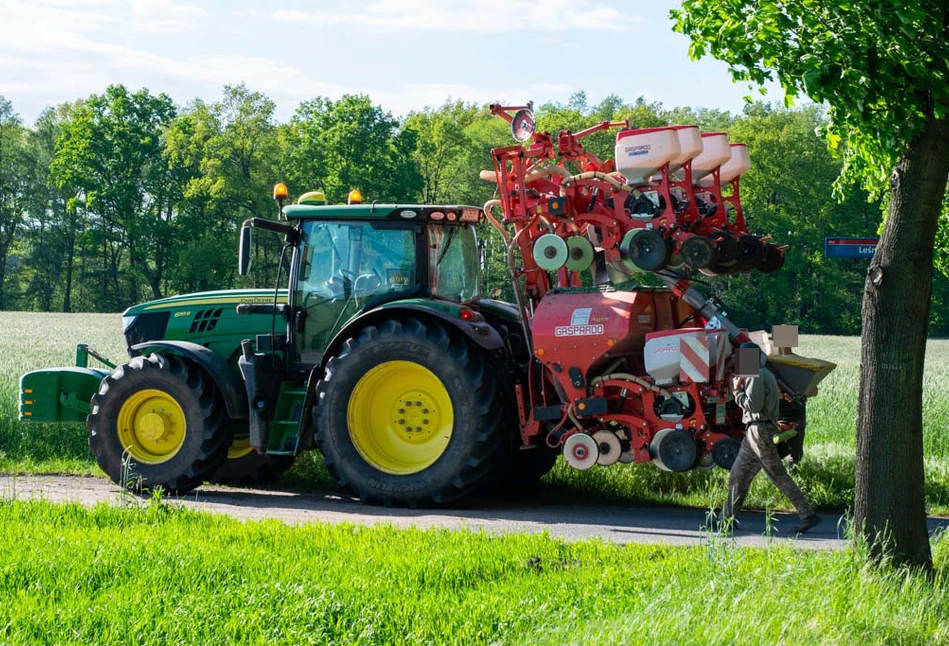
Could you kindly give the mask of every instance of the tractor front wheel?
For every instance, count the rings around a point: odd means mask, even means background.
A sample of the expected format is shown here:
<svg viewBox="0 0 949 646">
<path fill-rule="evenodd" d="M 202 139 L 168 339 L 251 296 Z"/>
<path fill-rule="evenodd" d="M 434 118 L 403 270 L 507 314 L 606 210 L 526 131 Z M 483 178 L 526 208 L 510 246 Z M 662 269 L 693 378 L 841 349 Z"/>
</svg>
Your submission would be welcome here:
<svg viewBox="0 0 949 646">
<path fill-rule="evenodd" d="M 161 486 L 167 493 L 182 493 L 194 488 L 209 478 L 225 459 L 231 438 L 230 432 L 225 423 L 225 407 L 214 385 L 201 370 L 178 357 L 154 354 L 146 357 L 137 357 L 117 368 L 103 380 L 91 401 L 91 412 L 87 419 L 90 446 L 100 468 L 117 484 L 145 492 Z"/>
<path fill-rule="evenodd" d="M 445 503 L 469 494 L 481 486 L 503 447 L 502 408 L 496 404 L 497 384 L 480 351 L 459 333 L 436 322 L 407 319 L 364 328 L 355 339 L 348 340 L 339 354 L 328 361 L 313 416 L 318 422 L 316 440 L 327 467 L 340 483 L 366 502 L 415 506 Z"/>
</svg>

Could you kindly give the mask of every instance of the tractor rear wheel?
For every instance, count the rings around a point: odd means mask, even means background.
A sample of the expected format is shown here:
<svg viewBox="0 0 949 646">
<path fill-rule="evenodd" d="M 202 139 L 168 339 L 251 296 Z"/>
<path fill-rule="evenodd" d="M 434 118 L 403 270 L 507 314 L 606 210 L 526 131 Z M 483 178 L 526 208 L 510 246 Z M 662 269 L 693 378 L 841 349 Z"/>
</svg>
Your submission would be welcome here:
<svg viewBox="0 0 949 646">
<path fill-rule="evenodd" d="M 276 481 L 280 476 L 291 468 L 295 460 L 294 456 L 261 454 L 256 452 L 251 446 L 247 437 L 240 437 L 234 439 L 228 450 L 226 461 L 218 468 L 211 479 L 212 483 L 236 486 L 249 486 L 270 484 Z"/>
<path fill-rule="evenodd" d="M 496 404 L 497 382 L 480 351 L 458 332 L 437 322 L 412 319 L 365 327 L 356 338 L 347 340 L 339 354 L 328 361 L 314 411 L 317 428 L 316 441 L 326 466 L 341 484 L 365 502 L 416 506 L 445 503 L 463 497 L 482 486 L 503 445 L 502 408 Z"/>
<path fill-rule="evenodd" d="M 90 446 L 100 468 L 117 484 L 147 492 L 161 486 L 167 493 L 183 493 L 196 487 L 209 478 L 225 459 L 232 435 L 225 422 L 225 407 L 215 386 L 200 369 L 177 356 L 153 355 L 134 358 L 128 363 L 117 368 L 103 380 L 98 391 L 91 399 L 91 412 L 87 419 Z"/>
</svg>

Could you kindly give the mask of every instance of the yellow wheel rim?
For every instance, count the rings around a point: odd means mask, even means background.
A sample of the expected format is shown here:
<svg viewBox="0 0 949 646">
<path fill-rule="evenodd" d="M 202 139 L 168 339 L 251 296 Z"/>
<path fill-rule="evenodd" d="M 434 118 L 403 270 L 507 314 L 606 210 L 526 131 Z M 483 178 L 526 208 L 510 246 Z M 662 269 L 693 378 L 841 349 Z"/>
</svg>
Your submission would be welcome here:
<svg viewBox="0 0 949 646">
<path fill-rule="evenodd" d="M 237 459 L 245 456 L 254 451 L 249 442 L 249 438 L 235 438 L 230 446 L 228 450 L 227 459 Z"/>
<path fill-rule="evenodd" d="M 451 438 L 453 427 L 453 409 L 450 397 L 441 380 L 432 372 L 419 364 L 408 361 L 391 361 L 379 365 L 367 372 L 356 385 L 349 400 L 347 416 L 350 437 L 359 454 L 372 466 L 381 472 L 398 475 L 406 475 L 420 472 L 435 463 L 444 452 Z"/>
<path fill-rule="evenodd" d="M 131 395 L 122 406 L 118 415 L 118 437 L 124 449 L 137 461 L 144 464 L 157 464 L 165 462 L 174 457 L 183 445 L 187 429 L 186 419 L 183 410 L 174 398 L 164 391 L 153 389 L 145 389 Z"/>
</svg>

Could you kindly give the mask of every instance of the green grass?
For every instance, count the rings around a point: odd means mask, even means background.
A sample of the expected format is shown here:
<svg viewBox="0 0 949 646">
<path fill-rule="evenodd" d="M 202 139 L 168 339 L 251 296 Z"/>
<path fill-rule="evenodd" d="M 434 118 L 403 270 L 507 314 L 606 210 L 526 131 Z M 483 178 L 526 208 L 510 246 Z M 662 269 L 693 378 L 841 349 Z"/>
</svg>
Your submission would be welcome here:
<svg viewBox="0 0 949 646">
<path fill-rule="evenodd" d="M 3 644 L 70 643 L 136 644 L 513 643 L 921 643 L 949 640 L 949 578 L 946 574 L 949 540 L 939 538 L 933 543 L 939 575 L 933 580 L 891 569 L 866 567 L 854 552 L 812 552 L 804 558 L 790 548 L 739 549 L 718 538 L 696 547 L 618 546 L 600 542 L 570 544 L 542 535 L 493 536 L 480 533 L 317 524 L 293 527 L 275 521 L 247 522 L 150 503 L 87 509 L 77 505 L 7 501 L 0 503 L 0 635 Z"/>
<path fill-rule="evenodd" d="M 97 473 L 82 426 L 27 425 L 16 422 L 17 378 L 22 372 L 41 367 L 73 364 L 75 343 L 85 342 L 119 361 L 125 356 L 119 315 L 77 314 L 73 315 L 0 312 L 0 439 L 0 472 L 50 472 Z M 854 427 L 858 379 L 859 339 L 852 337 L 802 336 L 799 353 L 834 361 L 839 366 L 822 384 L 820 394 L 809 402 L 807 457 L 793 473 L 811 499 L 820 507 L 849 508 L 853 498 Z M 619 465 L 582 472 L 570 470 L 561 461 L 535 496 L 553 499 L 596 500 L 601 502 L 682 504 L 705 507 L 723 498 L 727 473 L 720 470 L 669 475 L 650 465 Z M 949 382 L 949 340 L 933 340 L 928 343 L 924 395 L 927 504 L 930 513 L 949 514 Z M 303 456 L 280 486 L 305 489 L 333 486 L 316 453 Z M 762 477 L 755 482 L 747 503 L 752 506 L 788 509 L 788 502 Z"/>
</svg>

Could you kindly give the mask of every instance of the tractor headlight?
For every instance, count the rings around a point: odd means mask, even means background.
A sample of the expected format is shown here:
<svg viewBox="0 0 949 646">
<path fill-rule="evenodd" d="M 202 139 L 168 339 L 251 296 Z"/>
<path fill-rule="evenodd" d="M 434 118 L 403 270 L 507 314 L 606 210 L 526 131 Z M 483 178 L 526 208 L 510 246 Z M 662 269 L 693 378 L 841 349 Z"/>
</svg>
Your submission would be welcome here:
<svg viewBox="0 0 949 646">
<path fill-rule="evenodd" d="M 123 334 L 125 334 L 134 324 L 138 317 L 136 314 L 132 316 L 122 316 L 123 328 Z"/>
</svg>

